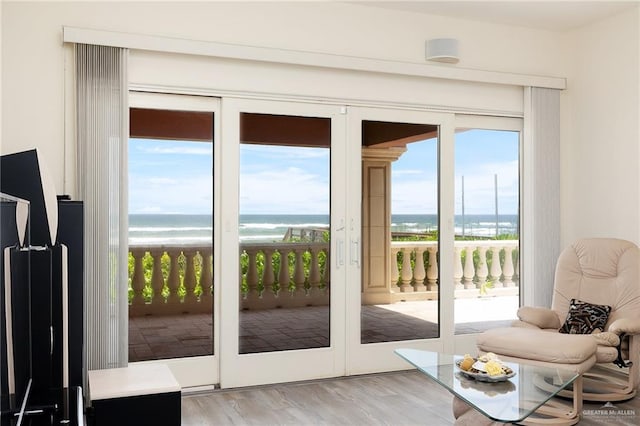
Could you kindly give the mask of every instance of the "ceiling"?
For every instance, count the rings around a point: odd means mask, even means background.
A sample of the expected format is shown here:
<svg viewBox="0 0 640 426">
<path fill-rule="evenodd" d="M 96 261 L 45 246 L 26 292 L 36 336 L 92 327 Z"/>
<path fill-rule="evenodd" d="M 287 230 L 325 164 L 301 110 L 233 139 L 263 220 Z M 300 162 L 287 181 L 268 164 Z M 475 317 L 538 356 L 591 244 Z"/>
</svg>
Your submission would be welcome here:
<svg viewBox="0 0 640 426">
<path fill-rule="evenodd" d="M 356 1 L 358 4 L 388 9 L 484 21 L 554 31 L 567 31 L 599 20 L 616 14 L 634 6 L 640 4 L 640 0 L 613 1 L 601 0 L 590 0 L 522 1 L 518 0 L 488 1 L 483 0 L 465 1 L 452 0 L 446 1 L 409 1 L 397 0 L 395 1 Z"/>
</svg>

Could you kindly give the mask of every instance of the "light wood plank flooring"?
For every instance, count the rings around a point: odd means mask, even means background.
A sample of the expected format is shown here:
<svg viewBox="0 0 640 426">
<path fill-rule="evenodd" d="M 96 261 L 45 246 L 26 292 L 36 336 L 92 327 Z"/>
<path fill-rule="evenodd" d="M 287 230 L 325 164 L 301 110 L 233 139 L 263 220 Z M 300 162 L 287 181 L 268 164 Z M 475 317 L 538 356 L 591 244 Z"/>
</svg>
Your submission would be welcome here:
<svg viewBox="0 0 640 426">
<path fill-rule="evenodd" d="M 454 420 L 451 410 L 451 394 L 418 372 L 408 371 L 322 380 L 307 382 L 280 384 L 232 390 L 218 390 L 207 393 L 184 395 L 182 401 L 182 426 L 211 425 L 427 425 L 433 426 L 452 425 Z M 608 414 L 599 414 L 587 410 L 602 410 L 603 403 L 585 403 L 585 415 L 578 425 L 584 426 L 607 425 L 640 425 L 640 397 L 630 401 L 614 404 L 614 408 L 605 408 Z"/>
</svg>

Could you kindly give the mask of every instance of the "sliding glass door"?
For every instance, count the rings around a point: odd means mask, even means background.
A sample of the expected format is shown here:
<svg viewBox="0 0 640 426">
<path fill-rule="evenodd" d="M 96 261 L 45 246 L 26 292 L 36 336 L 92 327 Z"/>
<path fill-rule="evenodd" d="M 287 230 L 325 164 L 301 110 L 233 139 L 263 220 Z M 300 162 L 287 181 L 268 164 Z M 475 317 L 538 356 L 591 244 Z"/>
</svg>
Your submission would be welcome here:
<svg viewBox="0 0 640 426">
<path fill-rule="evenodd" d="M 475 351 L 475 334 L 489 328 L 507 325 L 515 318 L 520 302 L 519 261 L 520 221 L 520 152 L 522 119 L 516 119 L 372 108 L 348 108 L 349 127 L 348 222 L 349 261 L 347 284 L 347 370 L 349 374 L 407 368 L 393 353 L 393 349 L 412 347 L 452 353 L 470 353 Z"/>
<path fill-rule="evenodd" d="M 296 103 L 225 99 L 223 103 L 224 132 L 223 137 L 223 181 L 227 182 L 221 214 L 223 229 L 222 314 L 228 325 L 222 328 L 222 363 L 221 386 L 229 387 L 344 375 L 344 292 L 345 244 L 344 179 L 345 162 L 344 118 L 339 107 Z"/>
<path fill-rule="evenodd" d="M 214 250 L 214 188 L 220 184 L 216 174 L 219 148 L 219 99 L 211 98 L 143 93 L 130 93 L 130 134 L 128 155 L 129 231 L 129 362 L 163 362 L 169 365 L 182 386 L 212 385 L 218 381 L 217 343 L 214 339 L 214 329 L 219 320 L 216 304 L 218 292 L 214 285 L 214 265 L 218 264 L 218 250 Z"/>
<path fill-rule="evenodd" d="M 232 98 L 215 99 L 145 94 L 132 95 L 129 165 L 130 251 L 130 361 L 167 362 L 184 387 L 217 384 L 224 388 L 404 369 L 408 365 L 393 353 L 396 348 L 418 348 L 454 353 L 474 352 L 474 333 L 511 321 L 520 303 L 519 258 L 521 120 L 408 110 Z"/>
<path fill-rule="evenodd" d="M 522 119 L 458 115 L 456 121 L 454 163 L 455 167 L 455 198 L 454 291 L 455 295 L 454 316 L 456 343 L 461 352 L 475 348 L 475 339 L 473 335 L 494 327 L 507 326 L 515 319 L 521 301 L 520 280 L 520 214 L 521 196 L 520 161 L 522 126 Z"/>
<path fill-rule="evenodd" d="M 444 297 L 450 273 L 440 267 L 443 260 L 442 243 L 452 236 L 446 217 L 450 213 L 446 207 L 447 193 L 441 193 L 447 178 L 441 171 L 442 152 L 452 145 L 453 115 L 411 111 L 365 108 L 349 108 L 350 165 L 349 184 L 349 251 L 352 256 L 349 263 L 347 318 L 349 373 L 361 373 L 407 367 L 393 352 L 394 348 L 415 347 L 443 351 L 452 330 L 442 313 L 452 301 Z"/>
</svg>

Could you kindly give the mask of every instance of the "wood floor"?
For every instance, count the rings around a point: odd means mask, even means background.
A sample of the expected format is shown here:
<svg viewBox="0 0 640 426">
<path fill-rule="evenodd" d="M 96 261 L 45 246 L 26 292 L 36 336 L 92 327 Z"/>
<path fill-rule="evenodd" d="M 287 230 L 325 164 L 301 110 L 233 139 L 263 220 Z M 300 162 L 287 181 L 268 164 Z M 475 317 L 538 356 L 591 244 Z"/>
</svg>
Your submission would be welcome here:
<svg viewBox="0 0 640 426">
<path fill-rule="evenodd" d="M 230 390 L 218 390 L 207 393 L 185 395 L 182 399 L 182 426 L 209 425 L 427 425 L 431 426 L 452 425 L 454 420 L 451 410 L 452 395 L 417 371 L 400 372 L 264 386 Z M 583 418 L 578 425 L 584 426 L 605 425 L 640 425 L 640 396 L 630 401 L 614 403 L 614 407 L 603 408 L 603 403 L 585 403 Z"/>
</svg>

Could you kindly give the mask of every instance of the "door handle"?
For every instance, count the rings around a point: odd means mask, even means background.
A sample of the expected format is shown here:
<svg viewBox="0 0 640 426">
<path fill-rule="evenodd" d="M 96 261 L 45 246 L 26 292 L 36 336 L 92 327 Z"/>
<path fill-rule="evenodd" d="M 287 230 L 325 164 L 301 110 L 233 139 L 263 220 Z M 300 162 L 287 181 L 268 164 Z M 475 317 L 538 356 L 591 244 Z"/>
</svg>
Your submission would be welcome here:
<svg viewBox="0 0 640 426">
<path fill-rule="evenodd" d="M 360 247 L 359 239 L 355 238 L 357 239 L 351 239 L 351 246 L 350 261 L 352 265 L 360 266 L 360 252 L 359 245 Z"/>
<path fill-rule="evenodd" d="M 340 237 L 337 241 L 337 267 L 339 268 L 343 266 L 344 264 L 344 240 Z"/>
<path fill-rule="evenodd" d="M 355 265 L 359 267 L 360 265 L 360 252 L 359 248 L 360 244 L 359 238 L 350 238 L 350 261 L 351 265 Z M 352 236 L 355 232 L 355 222 L 353 218 L 350 221 L 350 232 Z"/>
</svg>

